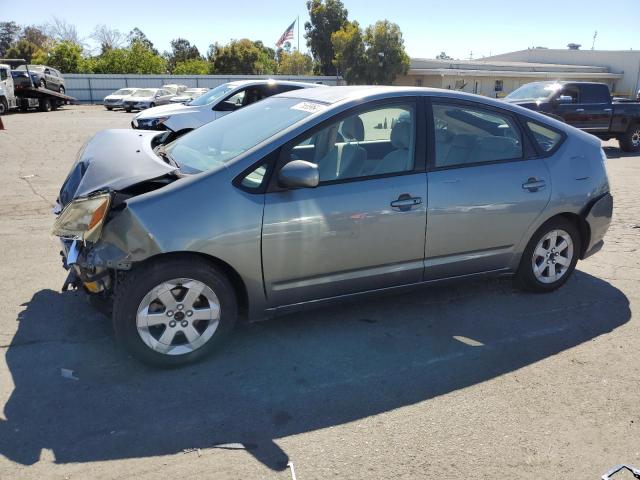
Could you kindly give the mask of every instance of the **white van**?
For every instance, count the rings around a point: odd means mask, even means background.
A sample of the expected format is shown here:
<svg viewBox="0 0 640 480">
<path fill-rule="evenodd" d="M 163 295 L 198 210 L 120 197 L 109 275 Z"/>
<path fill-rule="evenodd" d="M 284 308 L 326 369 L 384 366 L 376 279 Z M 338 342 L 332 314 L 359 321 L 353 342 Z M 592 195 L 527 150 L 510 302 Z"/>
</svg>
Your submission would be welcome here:
<svg viewBox="0 0 640 480">
<path fill-rule="evenodd" d="M 174 104 L 154 107 L 137 114 L 131 122 L 132 128 L 151 130 L 167 130 L 175 133 L 173 139 L 202 125 L 264 98 L 291 90 L 323 86 L 318 84 L 264 79 L 262 80 L 254 80 L 236 81 L 223 84 L 184 104 Z"/>
</svg>

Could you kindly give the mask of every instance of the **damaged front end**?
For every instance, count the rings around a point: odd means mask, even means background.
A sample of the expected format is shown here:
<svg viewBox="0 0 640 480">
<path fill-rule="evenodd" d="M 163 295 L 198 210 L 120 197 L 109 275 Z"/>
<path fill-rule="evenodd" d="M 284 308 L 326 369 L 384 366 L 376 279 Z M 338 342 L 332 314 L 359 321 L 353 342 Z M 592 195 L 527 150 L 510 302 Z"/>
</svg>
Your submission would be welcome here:
<svg viewBox="0 0 640 480">
<path fill-rule="evenodd" d="M 52 230 L 53 235 L 58 236 L 62 244 L 61 254 L 64 267 L 69 273 L 61 290 L 82 289 L 88 294 L 110 299 L 120 275 L 129 270 L 134 259 L 141 259 L 156 252 L 157 247 L 148 234 L 139 224 L 127 207 L 127 199 L 162 188 L 180 177 L 175 167 L 168 164 L 154 153 L 156 132 L 152 135 L 131 134 L 131 130 L 123 131 L 113 130 L 101 132 L 82 148 L 76 161 L 62 187 L 54 213 L 58 214 Z M 138 236 L 143 239 L 135 244 Z"/>
</svg>

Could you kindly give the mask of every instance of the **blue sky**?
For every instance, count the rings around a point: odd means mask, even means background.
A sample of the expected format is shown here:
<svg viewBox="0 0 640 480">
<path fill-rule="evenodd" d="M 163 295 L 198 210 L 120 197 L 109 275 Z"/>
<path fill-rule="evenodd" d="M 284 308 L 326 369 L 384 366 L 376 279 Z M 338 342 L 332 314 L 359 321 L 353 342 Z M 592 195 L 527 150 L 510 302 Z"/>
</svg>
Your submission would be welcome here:
<svg viewBox="0 0 640 480">
<path fill-rule="evenodd" d="M 474 58 L 537 46 L 564 48 L 570 42 L 580 43 L 585 48 L 591 48 L 593 34 L 597 29 L 596 49 L 640 49 L 640 28 L 638 22 L 638 0 L 616 0 L 609 9 L 601 0 L 507 0 L 499 1 L 459 0 L 434 2 L 429 0 L 344 0 L 350 18 L 365 26 L 385 18 L 400 25 L 409 55 L 415 57 L 433 57 L 443 50 L 455 58 L 469 58 L 472 51 Z M 307 18 L 305 0 L 233 1 L 204 0 L 168 1 L 142 1 L 104 0 L 87 2 L 27 0 L 3 1 L 2 20 L 16 20 L 19 24 L 43 24 L 54 15 L 76 25 L 81 36 L 88 37 L 97 23 L 104 23 L 125 33 L 137 26 L 152 40 L 160 51 L 167 49 L 172 38 L 183 37 L 196 44 L 202 53 L 215 41 L 225 43 L 234 38 L 251 38 L 272 46 L 291 21 L 299 15 L 302 25 Z M 306 50 L 302 27 L 300 44 L 302 52 Z"/>
</svg>

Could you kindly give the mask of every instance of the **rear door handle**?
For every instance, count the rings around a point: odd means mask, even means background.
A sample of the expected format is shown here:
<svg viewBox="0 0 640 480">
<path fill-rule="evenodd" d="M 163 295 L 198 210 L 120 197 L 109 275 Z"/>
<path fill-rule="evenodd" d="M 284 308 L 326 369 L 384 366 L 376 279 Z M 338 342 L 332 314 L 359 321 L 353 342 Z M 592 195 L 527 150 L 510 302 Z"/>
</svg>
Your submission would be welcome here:
<svg viewBox="0 0 640 480">
<path fill-rule="evenodd" d="M 586 110 L 583 108 L 579 108 L 574 111 L 578 113 L 582 113 Z"/>
<path fill-rule="evenodd" d="M 421 204 L 422 202 L 421 197 L 413 197 L 408 194 L 401 194 L 398 199 L 390 203 L 391 207 L 399 209 L 401 211 L 408 211 L 413 207 Z"/>
<path fill-rule="evenodd" d="M 522 184 L 522 188 L 531 192 L 536 192 L 540 189 L 545 187 L 546 186 L 546 182 L 545 181 L 540 179 L 536 179 L 535 177 L 530 177 L 526 182 Z"/>
</svg>

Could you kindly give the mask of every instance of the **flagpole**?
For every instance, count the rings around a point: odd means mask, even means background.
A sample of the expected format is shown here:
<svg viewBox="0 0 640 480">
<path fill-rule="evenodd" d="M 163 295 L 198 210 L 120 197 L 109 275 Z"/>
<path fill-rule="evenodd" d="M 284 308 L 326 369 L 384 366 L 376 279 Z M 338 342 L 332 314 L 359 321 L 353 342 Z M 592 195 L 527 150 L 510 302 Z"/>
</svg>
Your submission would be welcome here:
<svg viewBox="0 0 640 480">
<path fill-rule="evenodd" d="M 300 46 L 299 48 L 300 42 L 299 44 L 300 38 L 300 25 L 299 16 L 298 14 L 297 21 L 298 32 L 297 41 L 297 48 L 299 53 L 300 51 Z"/>
</svg>

